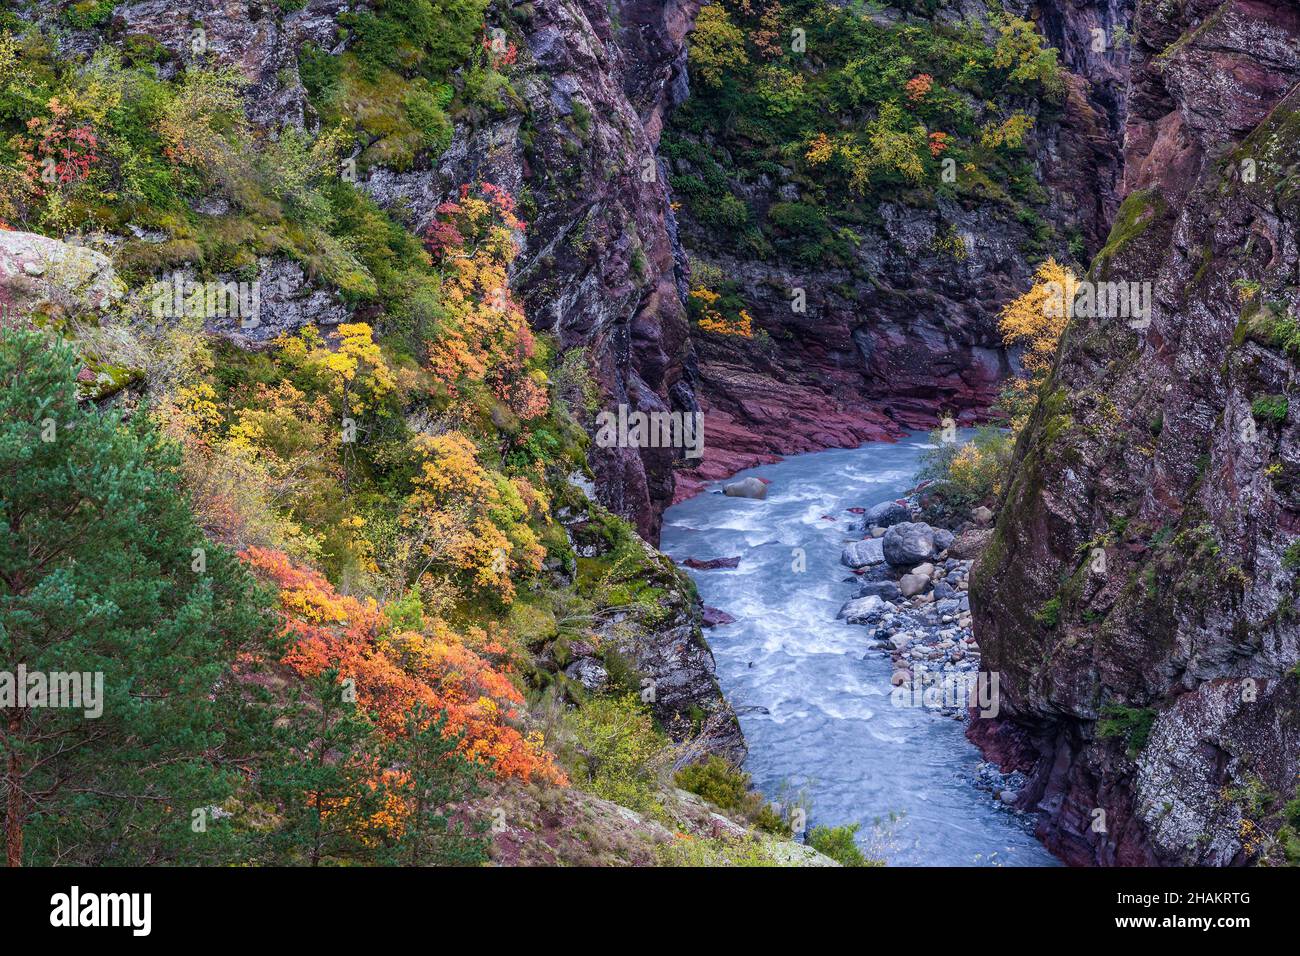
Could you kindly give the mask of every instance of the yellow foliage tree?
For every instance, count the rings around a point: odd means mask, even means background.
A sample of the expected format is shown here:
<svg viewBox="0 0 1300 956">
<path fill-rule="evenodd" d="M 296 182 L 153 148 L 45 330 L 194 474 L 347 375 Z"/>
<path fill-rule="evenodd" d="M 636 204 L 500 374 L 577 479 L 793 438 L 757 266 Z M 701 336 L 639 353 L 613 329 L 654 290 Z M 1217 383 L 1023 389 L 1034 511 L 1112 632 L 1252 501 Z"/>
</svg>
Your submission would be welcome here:
<svg viewBox="0 0 1300 956">
<path fill-rule="evenodd" d="M 412 575 L 427 590 L 454 597 L 450 576 L 467 575 L 471 587 L 490 590 L 508 604 L 514 597 L 513 571 L 540 569 L 545 550 L 527 522 L 534 512 L 545 513 L 545 501 L 525 479 L 511 480 L 482 466 L 472 440 L 457 431 L 439 435 L 418 437 L 415 444 L 422 460 L 400 521 L 405 537 L 398 558 L 409 563 Z"/>
<path fill-rule="evenodd" d="M 720 4 L 711 4 L 701 9 L 696 19 L 695 29 L 692 33 L 688 56 L 692 76 L 708 86 L 716 87 L 721 85 L 723 75 L 730 69 L 747 64 L 744 34 L 730 19 L 725 9 Z"/>
<path fill-rule="evenodd" d="M 1022 365 L 1028 376 L 1013 380 L 1004 399 L 1012 415 L 1013 428 L 1018 431 L 1027 419 L 1032 408 L 1033 396 L 1050 371 L 1061 336 L 1072 315 L 1074 296 L 1078 281 L 1073 271 L 1050 258 L 1035 269 L 1033 285 L 1027 292 L 1008 303 L 1001 312 L 999 328 L 1007 345 L 1023 344 Z"/>
</svg>

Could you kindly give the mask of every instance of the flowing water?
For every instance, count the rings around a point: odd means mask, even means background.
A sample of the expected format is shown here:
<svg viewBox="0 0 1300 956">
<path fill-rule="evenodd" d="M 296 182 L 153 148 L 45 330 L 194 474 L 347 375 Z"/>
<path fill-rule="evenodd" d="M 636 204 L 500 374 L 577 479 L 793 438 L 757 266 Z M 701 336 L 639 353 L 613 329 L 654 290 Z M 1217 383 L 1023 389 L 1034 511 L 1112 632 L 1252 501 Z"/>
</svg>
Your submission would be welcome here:
<svg viewBox="0 0 1300 956">
<path fill-rule="evenodd" d="M 676 560 L 741 556 L 739 568 L 691 572 L 705 603 L 730 613 L 737 622 L 707 631 L 722 688 L 739 715 L 750 753 L 745 767 L 763 795 L 776 800 L 803 792 L 810 804 L 809 825 L 860 822 L 859 842 L 868 854 L 894 865 L 1053 865 L 1055 861 L 1033 837 L 1026 822 L 974 784 L 980 755 L 964 736 L 964 724 L 922 708 L 892 706 L 889 695 L 892 666 L 888 653 L 871 648 L 870 628 L 834 620 L 839 609 L 855 590 L 838 558 L 848 534 L 849 507 L 865 507 L 899 496 L 911 487 L 928 439 L 918 432 L 901 441 L 801 455 L 739 473 L 771 479 L 766 501 L 727 497 L 707 491 L 666 511 L 661 547 Z M 801 548 L 807 570 L 794 572 Z"/>
</svg>

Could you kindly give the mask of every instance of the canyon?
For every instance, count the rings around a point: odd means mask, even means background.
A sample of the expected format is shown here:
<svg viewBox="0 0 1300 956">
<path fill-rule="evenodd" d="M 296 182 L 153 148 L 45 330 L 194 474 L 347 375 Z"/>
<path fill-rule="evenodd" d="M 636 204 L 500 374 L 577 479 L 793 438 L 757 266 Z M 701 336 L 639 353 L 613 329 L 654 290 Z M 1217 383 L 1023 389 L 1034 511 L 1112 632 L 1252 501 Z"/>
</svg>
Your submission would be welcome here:
<svg viewBox="0 0 1300 956">
<path fill-rule="evenodd" d="M 691 182 L 719 188 L 753 226 L 811 201 L 820 185 L 766 153 L 756 174 L 745 133 L 709 114 L 689 57 L 701 0 L 540 0 L 491 6 L 485 28 L 512 38 L 509 94 L 456 115 L 445 148 L 402 162 L 364 161 L 355 184 L 413 235 L 423 237 L 467 184 L 489 183 L 517 198 L 524 220 L 508 281 L 531 326 L 577 363 L 595 386 L 590 409 L 577 402 L 578 430 L 595 433 L 595 408 L 703 416 L 703 460 L 674 449 L 589 442 L 568 499 L 556 515 L 573 564 L 628 556 L 664 613 L 613 611 L 587 641 L 546 662 L 586 688 L 611 678 L 594 647 L 606 643 L 661 692 L 650 708 L 664 727 L 707 724 L 703 747 L 739 765 L 746 752 L 740 723 L 719 687 L 696 589 L 658 548 L 665 511 L 735 473 L 791 455 L 900 439 L 950 416 L 961 426 L 987 422 L 1008 378 L 1024 370 L 997 327 L 1002 307 L 1032 284 L 1032 264 L 1049 256 L 1087 266 L 1089 280 L 1152 285 L 1151 323 L 1139 328 L 1116 317 L 1076 315 L 1016 445 L 991 536 L 970 577 L 970 606 L 984 666 L 1000 675 L 1000 715 L 968 722 L 967 735 L 1002 772 L 1024 777 L 1016 808 L 1034 817 L 1039 839 L 1063 862 L 1081 865 L 1244 865 L 1272 851 L 1300 775 L 1300 430 L 1291 405 L 1300 348 L 1300 166 L 1300 10 L 1288 0 L 1072 0 L 867 4 L 862 15 L 881 28 L 953 35 L 994 8 L 1029 20 L 1059 55 L 1064 89 L 1053 99 L 1014 89 L 967 108 L 980 119 L 1014 110 L 1029 120 L 1014 182 L 991 182 L 986 195 L 914 186 L 832 208 L 837 256 L 797 253 L 792 229 L 768 228 L 760 245 L 711 221 Z M 337 28 L 352 4 L 320 0 L 294 5 L 154 0 L 115 6 L 112 25 L 119 36 L 147 36 L 168 51 L 164 80 L 193 54 L 192 24 L 205 24 L 204 55 L 242 75 L 249 123 L 263 136 L 322 127 L 304 79 L 303 45 L 343 49 Z M 106 316 L 125 295 L 106 256 L 23 231 L 0 231 L 0 306 Z M 288 256 L 257 258 L 265 322 L 253 332 L 216 321 L 207 330 L 254 354 L 288 331 L 375 319 L 380 307 L 352 302 Z M 706 275 L 739 289 L 754 335 L 713 335 L 690 316 L 691 298 Z M 621 551 L 608 516 L 626 518 L 643 540 Z M 54 259 L 76 264 L 75 289 L 42 272 Z M 119 390 L 123 382 L 85 368 L 83 382 Z M 579 574 L 558 560 L 545 570 L 568 586 Z M 74 31 L 70 49 L 88 52 L 98 40 Z M 730 555 L 688 555 L 713 571 Z M 752 662 L 729 661 L 741 681 Z M 879 494 L 906 492 L 890 478 Z"/>
</svg>

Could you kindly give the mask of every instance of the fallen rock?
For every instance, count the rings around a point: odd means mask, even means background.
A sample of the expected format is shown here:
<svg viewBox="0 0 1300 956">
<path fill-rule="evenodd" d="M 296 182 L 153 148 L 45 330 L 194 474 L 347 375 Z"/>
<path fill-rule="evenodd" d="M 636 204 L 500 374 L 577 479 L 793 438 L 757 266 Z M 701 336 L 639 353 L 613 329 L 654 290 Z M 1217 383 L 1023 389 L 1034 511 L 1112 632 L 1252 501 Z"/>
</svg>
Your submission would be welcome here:
<svg viewBox="0 0 1300 956">
<path fill-rule="evenodd" d="M 928 577 L 912 573 L 904 574 L 900 580 L 898 586 L 903 597 L 911 597 L 922 593 L 930 584 Z"/>
<path fill-rule="evenodd" d="M 701 620 L 702 626 L 707 628 L 734 623 L 736 619 L 726 612 L 720 609 L 708 606 L 705 606 L 702 611 Z"/>
<path fill-rule="evenodd" d="M 854 599 L 845 603 L 837 615 L 837 619 L 843 619 L 852 624 L 874 623 L 886 609 L 885 603 L 879 596 L 872 595 Z"/>
<path fill-rule="evenodd" d="M 684 566 L 692 569 L 699 570 L 729 569 L 738 567 L 741 557 L 732 557 L 703 560 L 692 558 L 687 558 L 682 562 Z"/>
<path fill-rule="evenodd" d="M 986 526 L 992 523 L 995 516 L 992 510 L 984 506 L 980 506 L 972 510 L 972 516 L 976 523 Z"/>
<path fill-rule="evenodd" d="M 908 521 L 910 517 L 908 509 L 894 500 L 878 504 L 865 511 L 864 519 L 865 525 L 869 527 L 874 526 L 885 528 Z"/>
<path fill-rule="evenodd" d="M 747 498 L 759 500 L 765 500 L 767 493 L 767 484 L 758 478 L 752 476 L 724 485 L 723 491 L 726 496 Z"/>
<path fill-rule="evenodd" d="M 890 527 L 881 539 L 884 559 L 893 566 L 912 567 L 931 558 L 936 552 L 935 529 L 923 522 L 904 522 Z"/>
<path fill-rule="evenodd" d="M 886 601 L 897 600 L 901 595 L 898 583 L 889 580 L 863 582 L 855 597 L 877 596 Z"/>
<path fill-rule="evenodd" d="M 886 559 L 883 549 L 882 539 L 868 539 L 848 545 L 843 551 L 841 558 L 842 563 L 851 568 L 857 569 L 885 563 Z"/>
</svg>

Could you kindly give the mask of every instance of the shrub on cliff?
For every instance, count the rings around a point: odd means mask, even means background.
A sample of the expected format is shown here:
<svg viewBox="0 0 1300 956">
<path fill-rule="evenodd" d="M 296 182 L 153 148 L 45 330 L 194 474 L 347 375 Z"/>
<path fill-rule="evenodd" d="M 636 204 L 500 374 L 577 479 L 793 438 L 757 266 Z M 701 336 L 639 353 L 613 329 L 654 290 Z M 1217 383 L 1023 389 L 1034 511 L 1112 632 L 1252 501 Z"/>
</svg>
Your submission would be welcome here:
<svg viewBox="0 0 1300 956">
<path fill-rule="evenodd" d="M 775 834 L 785 835 L 789 834 L 789 826 L 781 813 L 752 788 L 751 776 L 720 757 L 712 756 L 705 762 L 687 765 L 676 772 L 674 782 L 680 788 L 696 794 L 726 813 L 741 819 L 758 829 Z"/>
</svg>

